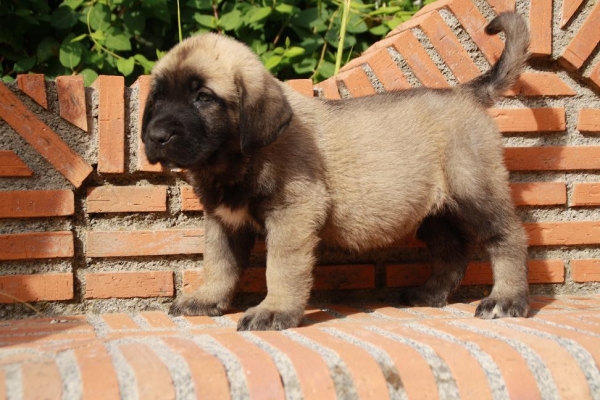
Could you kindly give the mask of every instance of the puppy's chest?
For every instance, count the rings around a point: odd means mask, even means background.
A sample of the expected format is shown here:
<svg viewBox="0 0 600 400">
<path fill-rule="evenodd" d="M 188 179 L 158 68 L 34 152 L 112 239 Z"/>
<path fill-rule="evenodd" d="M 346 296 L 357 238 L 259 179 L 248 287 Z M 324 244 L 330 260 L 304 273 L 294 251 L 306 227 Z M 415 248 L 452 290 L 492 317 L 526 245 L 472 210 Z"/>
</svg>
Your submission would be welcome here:
<svg viewBox="0 0 600 400">
<path fill-rule="evenodd" d="M 236 208 L 238 209 L 231 208 L 226 205 L 218 205 L 213 212 L 222 223 L 235 230 L 248 225 L 258 231 L 262 230 L 261 224 L 259 224 L 249 211 L 248 207 Z"/>
</svg>

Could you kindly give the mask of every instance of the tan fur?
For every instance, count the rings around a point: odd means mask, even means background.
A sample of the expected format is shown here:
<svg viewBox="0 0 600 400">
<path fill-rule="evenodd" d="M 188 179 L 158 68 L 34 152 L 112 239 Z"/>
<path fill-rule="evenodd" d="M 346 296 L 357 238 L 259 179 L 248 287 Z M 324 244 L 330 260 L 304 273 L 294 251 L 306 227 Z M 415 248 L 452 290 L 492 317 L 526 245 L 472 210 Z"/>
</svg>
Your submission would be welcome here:
<svg viewBox="0 0 600 400">
<path fill-rule="evenodd" d="M 520 46 L 510 50 L 522 59 L 499 65 L 513 74 L 494 87 L 496 75 L 479 78 L 487 86 L 480 98 L 475 83 L 443 91 L 420 90 L 333 102 L 302 96 L 271 77 L 250 50 L 238 42 L 212 33 L 185 40 L 159 61 L 153 72 L 156 94 L 151 103 L 171 103 L 180 97 L 166 89 L 160 95 L 159 80 L 172 75 L 172 83 L 186 79 L 184 71 L 193 71 L 223 103 L 194 103 L 210 126 L 215 123 L 226 137 L 209 159 L 166 155 L 170 145 L 193 143 L 198 132 L 155 133 L 170 127 L 156 120 L 178 117 L 148 106 L 143 139 L 158 160 L 187 166 L 189 178 L 206 206 L 206 283 L 196 294 L 179 297 L 171 309 L 173 313 L 216 315 L 226 310 L 257 233 L 267 234 L 267 297 L 259 306 L 249 309 L 240 322 L 238 329 L 283 329 L 298 325 L 310 292 L 317 243 L 360 251 L 389 245 L 400 238 L 418 233 L 432 250 L 434 273 L 422 291 L 407 291 L 405 299 L 412 304 L 443 305 L 464 274 L 471 242 L 482 243 L 493 261 L 495 285 L 491 295 L 478 310 L 479 317 L 522 316 L 527 313 L 526 240 L 510 199 L 507 171 L 504 166 L 501 136 L 480 100 L 493 97 L 516 79 L 525 59 L 521 31 Z M 511 15 L 505 17 L 504 28 L 523 25 Z M 212 145 L 197 145 L 198 151 Z"/>
</svg>

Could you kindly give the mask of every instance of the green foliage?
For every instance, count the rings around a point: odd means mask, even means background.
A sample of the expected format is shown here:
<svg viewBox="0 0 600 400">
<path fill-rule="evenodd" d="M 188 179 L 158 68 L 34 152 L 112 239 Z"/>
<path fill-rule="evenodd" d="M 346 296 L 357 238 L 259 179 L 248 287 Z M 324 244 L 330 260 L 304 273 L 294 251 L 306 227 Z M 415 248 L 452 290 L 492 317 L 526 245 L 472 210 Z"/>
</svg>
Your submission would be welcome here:
<svg viewBox="0 0 600 400">
<path fill-rule="evenodd" d="M 351 0 L 345 28 L 344 41 L 340 41 L 342 26 L 342 0 L 196 0 L 178 1 L 156 0 L 69 0 L 57 1 L 29 0 L 0 0 L 0 78 L 5 81 L 13 81 L 17 74 L 29 72 L 42 73 L 51 78 L 61 75 L 81 74 L 88 86 L 100 74 L 122 74 L 130 84 L 140 75 L 149 73 L 155 61 L 179 41 L 180 31 L 184 38 L 199 33 L 211 31 L 223 33 L 247 43 L 260 57 L 267 68 L 281 79 L 308 78 L 319 81 L 334 75 L 337 54 L 345 62 L 358 54 L 398 25 L 411 17 L 418 8 L 409 0 Z"/>
</svg>

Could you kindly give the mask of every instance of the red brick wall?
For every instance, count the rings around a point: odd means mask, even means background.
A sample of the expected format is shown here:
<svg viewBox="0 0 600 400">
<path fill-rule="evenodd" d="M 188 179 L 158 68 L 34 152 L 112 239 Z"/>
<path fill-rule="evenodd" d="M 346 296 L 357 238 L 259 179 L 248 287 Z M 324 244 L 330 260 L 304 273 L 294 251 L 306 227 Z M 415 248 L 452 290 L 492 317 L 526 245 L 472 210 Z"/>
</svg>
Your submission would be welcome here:
<svg viewBox="0 0 600 400">
<path fill-rule="evenodd" d="M 146 161 L 138 134 L 150 77 L 143 76 L 131 87 L 125 87 L 123 77 L 102 76 L 88 89 L 79 77 L 62 77 L 46 83 L 41 75 L 21 75 L 13 85 L 0 84 L 0 303 L 48 301 L 37 306 L 65 312 L 78 312 L 102 308 L 123 309 L 161 307 L 179 293 L 192 291 L 202 283 L 203 224 L 202 206 L 178 172 L 166 173 Z M 298 91 L 310 97 L 315 92 L 328 98 L 369 95 L 377 92 L 418 86 L 445 87 L 472 79 L 498 58 L 504 44 L 500 38 L 485 36 L 482 28 L 495 12 L 516 8 L 529 19 L 532 32 L 532 65 L 502 102 L 489 111 L 505 136 L 507 166 L 511 172 L 512 190 L 530 239 L 530 279 L 533 291 L 572 293 L 600 289 L 600 126 L 600 56 L 597 49 L 600 38 L 600 3 L 563 0 L 561 7 L 550 1 L 515 2 L 510 0 L 477 1 L 474 7 L 470 0 L 437 0 L 343 68 L 337 76 L 313 86 L 307 79 L 288 82 Z M 421 244 L 408 238 L 392 248 L 357 256 L 325 251 L 315 272 L 315 289 L 320 293 L 377 293 L 393 287 L 422 283 L 428 274 L 427 258 Z M 265 292 L 264 246 L 257 244 L 252 268 L 245 271 L 240 288 L 243 293 Z M 467 286 L 491 284 L 490 264 L 473 261 L 463 282 Z"/>
</svg>

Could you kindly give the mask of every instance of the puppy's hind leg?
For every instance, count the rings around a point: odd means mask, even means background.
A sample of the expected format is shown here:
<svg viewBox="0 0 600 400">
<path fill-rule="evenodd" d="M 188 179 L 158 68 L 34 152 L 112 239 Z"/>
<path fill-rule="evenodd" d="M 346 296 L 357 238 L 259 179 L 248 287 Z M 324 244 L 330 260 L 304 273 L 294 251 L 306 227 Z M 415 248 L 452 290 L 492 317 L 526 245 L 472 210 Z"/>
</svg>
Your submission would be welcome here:
<svg viewBox="0 0 600 400">
<path fill-rule="evenodd" d="M 486 319 L 505 317 L 526 317 L 528 313 L 528 301 L 527 237 L 521 223 L 518 219 L 511 204 L 510 206 L 496 208 L 503 211 L 492 213 L 484 227 L 487 234 L 483 241 L 483 245 L 489 254 L 492 265 L 494 282 L 492 292 L 487 298 L 483 299 L 476 309 L 475 316 Z"/>
<path fill-rule="evenodd" d="M 449 216 L 430 216 L 423 221 L 417 232 L 418 238 L 426 242 L 433 262 L 432 274 L 422 287 L 401 289 L 399 301 L 404 304 L 419 306 L 442 307 L 447 304 L 448 297 L 459 285 L 463 277 L 468 264 L 468 239 L 465 234 Z"/>
<path fill-rule="evenodd" d="M 242 228 L 233 232 L 229 231 L 214 217 L 207 214 L 205 220 L 205 245 L 203 269 L 204 273 L 204 283 L 196 292 L 179 296 L 171 306 L 169 312 L 173 315 L 204 315 L 215 316 L 222 315 L 229 306 L 241 273 L 242 268 L 247 265 L 255 237 L 254 233 L 248 229 Z"/>
</svg>

